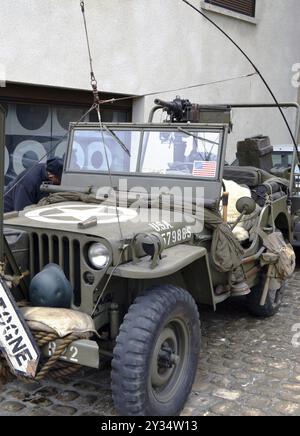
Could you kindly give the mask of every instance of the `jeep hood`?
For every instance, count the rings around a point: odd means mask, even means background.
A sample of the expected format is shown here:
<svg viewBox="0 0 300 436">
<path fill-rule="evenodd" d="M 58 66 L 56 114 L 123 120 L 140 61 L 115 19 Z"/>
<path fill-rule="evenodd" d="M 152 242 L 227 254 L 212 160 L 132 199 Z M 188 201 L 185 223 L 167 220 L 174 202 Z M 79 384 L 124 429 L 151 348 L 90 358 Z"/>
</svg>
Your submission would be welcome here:
<svg viewBox="0 0 300 436">
<path fill-rule="evenodd" d="M 79 202 L 65 202 L 39 207 L 30 207 L 20 212 L 18 216 L 5 219 L 5 225 L 11 227 L 17 227 L 26 230 L 26 228 L 41 229 L 66 233 L 70 232 L 104 238 L 111 242 L 118 242 L 122 237 L 126 239 L 131 238 L 138 233 L 149 233 L 157 231 L 164 231 L 163 226 L 166 225 L 166 230 L 186 226 L 190 226 L 193 233 L 198 233 L 202 231 L 203 221 L 197 219 L 189 214 L 181 214 L 178 212 L 162 215 L 160 209 L 145 209 L 141 208 L 138 213 L 136 209 L 101 205 L 90 204 Z M 97 224 L 88 228 L 81 228 L 77 225 L 93 217 L 97 217 Z M 161 229 L 157 228 L 157 223 L 163 222 L 164 223 Z"/>
</svg>

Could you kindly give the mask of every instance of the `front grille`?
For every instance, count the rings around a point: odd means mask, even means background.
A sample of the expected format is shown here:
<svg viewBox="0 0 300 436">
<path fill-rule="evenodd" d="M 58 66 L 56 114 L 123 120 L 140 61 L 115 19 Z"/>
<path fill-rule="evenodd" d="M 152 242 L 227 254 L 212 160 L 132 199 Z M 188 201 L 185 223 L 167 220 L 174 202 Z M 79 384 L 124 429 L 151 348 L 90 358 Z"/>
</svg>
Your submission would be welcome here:
<svg viewBox="0 0 300 436">
<path fill-rule="evenodd" d="M 41 271 L 43 267 L 50 263 L 56 263 L 62 268 L 66 276 L 71 283 L 74 293 L 73 304 L 78 307 L 81 305 L 81 249 L 80 242 L 75 238 L 71 238 L 64 236 L 52 235 L 34 232 L 30 234 L 30 267 L 31 277 L 32 277 Z"/>
</svg>

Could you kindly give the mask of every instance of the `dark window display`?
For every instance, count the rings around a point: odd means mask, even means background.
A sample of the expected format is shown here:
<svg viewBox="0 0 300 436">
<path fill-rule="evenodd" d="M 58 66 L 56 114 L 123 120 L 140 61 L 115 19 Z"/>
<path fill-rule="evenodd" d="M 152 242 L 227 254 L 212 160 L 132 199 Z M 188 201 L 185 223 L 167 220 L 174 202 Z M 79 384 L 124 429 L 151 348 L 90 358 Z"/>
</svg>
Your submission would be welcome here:
<svg viewBox="0 0 300 436">
<path fill-rule="evenodd" d="M 47 158 L 45 156 L 48 152 L 50 157 L 56 156 L 63 157 L 66 150 L 66 134 L 70 123 L 79 120 L 87 111 L 89 107 L 63 106 L 59 106 L 43 104 L 32 104 L 6 103 L 7 114 L 6 121 L 5 175 L 5 184 L 7 184 L 25 169 L 29 168 L 42 158 L 42 162 L 46 162 Z M 111 109 L 102 109 L 102 116 L 104 122 L 124 122 L 129 121 L 128 116 L 128 111 L 124 110 L 115 111 Z M 81 121 L 94 121 L 94 115 L 92 113 Z"/>
</svg>

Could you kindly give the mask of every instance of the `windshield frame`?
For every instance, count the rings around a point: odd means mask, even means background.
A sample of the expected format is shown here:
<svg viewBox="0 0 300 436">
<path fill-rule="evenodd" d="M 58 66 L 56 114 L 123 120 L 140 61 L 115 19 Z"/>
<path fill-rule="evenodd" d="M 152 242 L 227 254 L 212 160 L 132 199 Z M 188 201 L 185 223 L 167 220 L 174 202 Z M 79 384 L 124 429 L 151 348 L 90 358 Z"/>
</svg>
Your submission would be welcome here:
<svg viewBox="0 0 300 436">
<path fill-rule="evenodd" d="M 113 175 L 123 177 L 141 177 L 167 179 L 175 179 L 199 181 L 215 181 L 220 180 L 220 176 L 224 164 L 226 149 L 226 144 L 228 129 L 228 124 L 202 124 L 170 123 L 160 124 L 150 123 L 144 124 L 122 123 L 103 123 L 103 132 L 106 133 L 106 128 L 116 133 L 119 131 L 136 131 L 140 133 L 136 166 L 136 170 L 131 172 L 129 171 L 124 172 L 120 171 L 102 171 L 76 170 L 70 167 L 72 152 L 72 148 L 75 132 L 79 130 L 97 130 L 101 136 L 101 132 L 98 123 L 71 123 L 69 136 L 67 157 L 64 170 L 65 174 L 73 174 L 92 175 L 92 177 Z M 155 131 L 176 132 L 182 132 L 181 128 L 194 134 L 198 134 L 202 132 L 220 133 L 220 138 L 219 153 L 217 159 L 217 166 L 216 177 L 197 177 L 187 174 L 161 174 L 141 172 L 141 163 L 142 159 L 145 134 Z M 121 151 L 125 153 L 120 144 L 119 144 Z"/>
</svg>

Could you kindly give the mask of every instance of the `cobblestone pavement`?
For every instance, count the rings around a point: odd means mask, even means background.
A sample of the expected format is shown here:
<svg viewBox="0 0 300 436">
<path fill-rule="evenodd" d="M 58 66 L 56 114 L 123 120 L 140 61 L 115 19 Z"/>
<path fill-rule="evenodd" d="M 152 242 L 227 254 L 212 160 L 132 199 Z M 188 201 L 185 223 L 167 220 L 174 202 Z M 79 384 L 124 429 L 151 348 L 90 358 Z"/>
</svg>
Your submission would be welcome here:
<svg viewBox="0 0 300 436">
<path fill-rule="evenodd" d="M 206 415 L 300 415 L 300 348 L 292 347 L 293 325 L 300 322 L 300 291 L 298 287 L 300 280 L 300 271 L 298 271 L 287 287 L 285 300 L 280 312 L 274 318 L 266 320 L 253 319 L 248 314 L 241 301 L 226 302 L 220 306 L 216 314 L 206 308 L 201 308 L 203 341 L 197 376 L 192 393 L 183 412 L 183 415 L 201 416 Z M 115 415 L 111 397 L 109 371 L 83 370 L 65 383 L 45 381 L 40 385 L 29 385 L 19 381 L 13 381 L 0 388 L 0 415 L 99 415 Z"/>
</svg>

